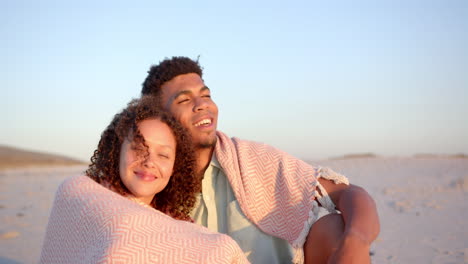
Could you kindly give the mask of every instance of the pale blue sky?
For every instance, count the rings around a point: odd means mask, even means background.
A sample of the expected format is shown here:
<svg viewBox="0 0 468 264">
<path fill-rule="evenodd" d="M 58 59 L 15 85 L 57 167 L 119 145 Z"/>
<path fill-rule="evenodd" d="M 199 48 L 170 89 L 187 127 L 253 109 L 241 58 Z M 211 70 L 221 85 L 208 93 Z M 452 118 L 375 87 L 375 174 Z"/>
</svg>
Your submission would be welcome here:
<svg viewBox="0 0 468 264">
<path fill-rule="evenodd" d="M 315 159 L 360 152 L 371 152 L 388 156 L 408 156 L 418 153 L 468 153 L 468 1 L 207 1 L 2 1 L 0 5 L 0 86 L 2 90 L 0 143 L 30 149 L 63 154 L 85 160 L 89 159 L 103 131 L 114 115 L 132 99 L 140 95 L 141 85 L 151 64 L 155 64 L 167 57 L 176 56 L 200 57 L 205 79 L 220 110 L 218 128 L 232 136 L 269 143 L 300 158 Z"/>
</svg>

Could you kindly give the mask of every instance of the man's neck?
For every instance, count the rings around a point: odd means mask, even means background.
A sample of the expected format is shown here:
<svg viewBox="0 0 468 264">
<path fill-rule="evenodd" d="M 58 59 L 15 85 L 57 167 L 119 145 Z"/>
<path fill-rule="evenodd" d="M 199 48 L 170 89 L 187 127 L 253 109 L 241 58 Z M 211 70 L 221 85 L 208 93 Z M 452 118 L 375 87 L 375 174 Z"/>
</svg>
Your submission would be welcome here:
<svg viewBox="0 0 468 264">
<path fill-rule="evenodd" d="M 196 170 L 198 175 L 203 175 L 206 170 L 208 167 L 211 161 L 214 150 L 214 146 L 210 148 L 199 148 L 195 150 L 197 166 Z"/>
</svg>

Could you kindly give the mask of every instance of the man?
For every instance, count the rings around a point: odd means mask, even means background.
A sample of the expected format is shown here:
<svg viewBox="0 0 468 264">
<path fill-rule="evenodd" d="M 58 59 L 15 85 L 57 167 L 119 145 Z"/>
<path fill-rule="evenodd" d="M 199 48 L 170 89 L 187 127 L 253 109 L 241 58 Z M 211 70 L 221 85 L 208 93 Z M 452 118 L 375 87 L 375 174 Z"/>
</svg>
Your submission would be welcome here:
<svg viewBox="0 0 468 264">
<path fill-rule="evenodd" d="M 380 226 L 375 203 L 365 190 L 359 187 L 347 184 L 347 179 L 331 170 L 315 168 L 268 146 L 228 137 L 216 129 L 217 125 L 218 109 L 211 97 L 211 92 L 202 79 L 202 70 L 198 62 L 185 57 L 174 57 L 163 61 L 158 65 L 152 66 L 146 79 L 143 84 L 142 95 L 156 95 L 162 106 L 176 117 L 191 133 L 197 156 L 197 169 L 202 179 L 202 189 L 198 204 L 191 214 L 195 222 L 215 231 L 228 234 L 236 240 L 248 258 L 253 263 L 287 263 L 294 262 L 317 263 L 370 263 L 369 250 L 371 242 L 378 236 Z M 331 213 L 317 220 L 315 215 L 318 203 L 334 212 L 334 204 L 341 214 Z"/>
</svg>

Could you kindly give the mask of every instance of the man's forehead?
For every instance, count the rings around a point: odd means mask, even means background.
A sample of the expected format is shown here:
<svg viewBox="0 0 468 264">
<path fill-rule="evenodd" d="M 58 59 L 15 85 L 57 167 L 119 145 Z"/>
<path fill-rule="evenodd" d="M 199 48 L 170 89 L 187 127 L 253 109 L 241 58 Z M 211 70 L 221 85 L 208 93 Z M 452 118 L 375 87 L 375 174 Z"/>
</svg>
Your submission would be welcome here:
<svg viewBox="0 0 468 264">
<path fill-rule="evenodd" d="M 190 93 L 199 92 L 208 89 L 205 85 L 204 82 L 198 74 L 192 73 L 179 75 L 168 81 L 162 84 L 160 89 L 162 96 L 162 100 L 172 100 L 181 95 Z"/>
<path fill-rule="evenodd" d="M 188 74 L 184 74 L 178 75 L 173 78 L 165 83 L 166 84 L 171 84 L 178 85 L 176 84 L 183 85 L 188 85 L 196 83 L 201 84 L 205 83 L 204 82 L 203 80 L 198 74 L 194 73 L 186 73 Z"/>
</svg>

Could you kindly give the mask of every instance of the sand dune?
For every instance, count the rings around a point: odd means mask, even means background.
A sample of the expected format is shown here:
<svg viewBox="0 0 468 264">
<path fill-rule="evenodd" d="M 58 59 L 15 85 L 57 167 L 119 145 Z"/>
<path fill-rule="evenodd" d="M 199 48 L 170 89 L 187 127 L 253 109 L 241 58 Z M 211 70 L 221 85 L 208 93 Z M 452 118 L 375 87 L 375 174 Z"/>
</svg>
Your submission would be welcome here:
<svg viewBox="0 0 468 264">
<path fill-rule="evenodd" d="M 348 154 L 341 156 L 329 158 L 332 160 L 336 160 L 351 159 L 359 159 L 372 158 L 376 158 L 379 156 L 373 153 L 351 153 L 353 154 Z"/>
<path fill-rule="evenodd" d="M 0 145 L 0 169 L 16 168 L 33 167 L 54 166 L 58 166 L 75 165 L 86 164 L 82 161 L 60 155 L 39 152 L 20 149 L 19 148 L 2 145 Z"/>
<path fill-rule="evenodd" d="M 381 219 L 381 234 L 371 248 L 373 263 L 468 263 L 468 202 L 468 158 L 441 158 L 435 157 L 399 158 L 367 157 L 361 158 L 349 157 L 344 159 L 317 161 L 311 163 L 328 166 L 348 176 L 351 182 L 366 188 L 376 201 Z M 67 177 L 83 172 L 86 166 L 72 166 L 70 167 L 51 167 L 5 170 L 0 172 L 0 263 L 37 263 L 51 204 L 56 189 L 60 182 Z"/>
</svg>

